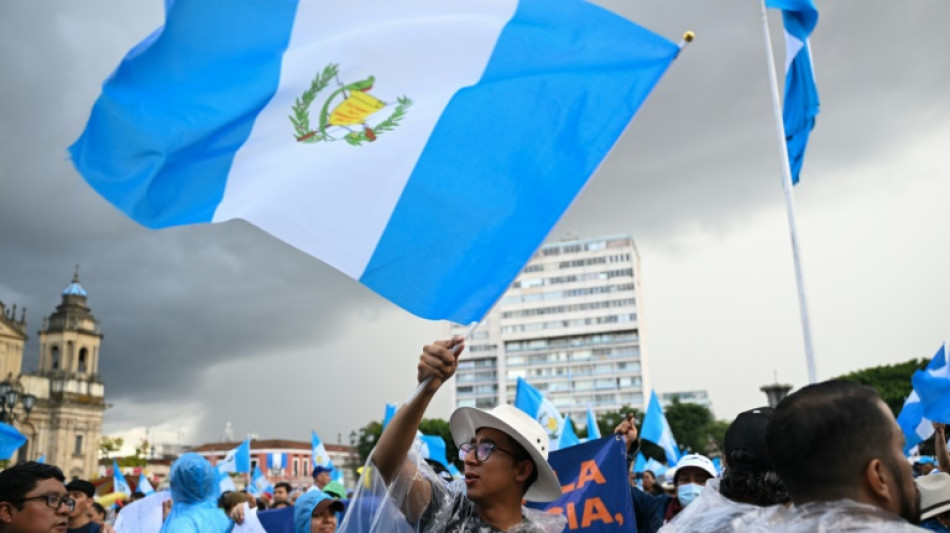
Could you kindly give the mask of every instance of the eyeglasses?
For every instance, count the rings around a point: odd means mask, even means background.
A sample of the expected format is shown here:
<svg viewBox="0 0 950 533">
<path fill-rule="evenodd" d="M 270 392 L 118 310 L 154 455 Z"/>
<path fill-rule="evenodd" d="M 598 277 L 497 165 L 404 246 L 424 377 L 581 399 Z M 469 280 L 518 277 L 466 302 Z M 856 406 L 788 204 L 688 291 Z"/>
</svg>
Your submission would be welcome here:
<svg viewBox="0 0 950 533">
<path fill-rule="evenodd" d="M 20 499 L 19 502 L 24 502 L 32 500 L 45 500 L 46 505 L 50 508 L 57 510 L 64 504 L 70 512 L 74 511 L 76 504 L 75 500 L 67 496 L 61 496 L 53 494 L 44 495 Z"/>
<path fill-rule="evenodd" d="M 501 451 L 510 455 L 517 460 L 521 458 L 518 455 L 510 451 L 500 448 L 494 443 L 485 441 L 477 444 L 465 443 L 459 446 L 459 459 L 464 462 L 467 456 L 471 451 L 475 450 L 475 455 L 478 461 L 483 462 L 487 460 L 494 451 Z"/>
</svg>

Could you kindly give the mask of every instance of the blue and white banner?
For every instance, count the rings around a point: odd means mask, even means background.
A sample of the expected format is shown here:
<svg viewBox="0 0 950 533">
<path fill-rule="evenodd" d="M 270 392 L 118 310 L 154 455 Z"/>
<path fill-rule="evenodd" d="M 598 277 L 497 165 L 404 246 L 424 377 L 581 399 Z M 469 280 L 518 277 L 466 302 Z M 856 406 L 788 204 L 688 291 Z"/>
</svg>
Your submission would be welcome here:
<svg viewBox="0 0 950 533">
<path fill-rule="evenodd" d="M 82 135 L 70 149 L 73 165 L 94 189 L 140 224 L 152 228 L 243 219 L 328 264 L 418 316 L 466 324 L 482 318 L 515 277 L 599 165 L 679 51 L 673 43 L 609 11 L 583 0 L 366 0 L 362 2 L 204 0 L 200 2 L 167 2 L 166 24 L 130 51 L 105 84 Z"/>
<path fill-rule="evenodd" d="M 541 504 L 529 501 L 526 506 L 565 515 L 567 522 L 566 531 L 597 532 L 627 532 L 636 530 L 630 485 L 627 476 L 626 447 L 622 438 L 613 435 L 550 453 L 548 461 L 557 473 L 562 489 L 562 496 L 553 502 Z"/>
<path fill-rule="evenodd" d="M 235 491 L 236 487 L 234 483 L 229 474 L 221 470 L 220 465 L 215 466 L 215 471 L 217 475 L 219 490 L 222 493 L 229 491 Z"/>
<path fill-rule="evenodd" d="M 514 406 L 537 420 L 548 434 L 549 438 L 549 450 L 557 450 L 560 444 L 560 440 L 564 427 L 564 419 L 556 407 L 537 389 L 519 377 L 517 382 Z"/>
<path fill-rule="evenodd" d="M 313 467 L 322 466 L 331 469 L 335 468 L 329 456 L 324 445 L 317 435 L 315 431 L 312 431 L 312 457 Z"/>
<path fill-rule="evenodd" d="M 601 433 L 598 425 L 597 424 L 596 417 L 593 411 L 591 406 L 588 406 L 587 415 L 587 426 L 588 440 L 592 440 L 601 438 Z"/>
<path fill-rule="evenodd" d="M 27 442 L 27 437 L 20 432 L 13 426 L 0 421 L 0 459 L 12 459 L 14 454 L 21 446 Z M 41 459 L 45 459 L 45 454 Z"/>
<path fill-rule="evenodd" d="M 922 417 L 922 421 L 925 419 L 950 425 L 950 366 L 947 362 L 945 344 L 941 346 L 925 370 L 915 372 L 912 378 L 913 389 L 919 397 Z M 931 425 L 930 434 L 934 433 Z"/>
<path fill-rule="evenodd" d="M 639 433 L 641 438 L 650 441 L 659 446 L 664 450 L 667 460 L 669 466 L 674 466 L 678 461 L 680 456 L 679 449 L 669 425 L 667 421 L 655 391 L 652 391 L 651 395 L 645 416 Z"/>
<path fill-rule="evenodd" d="M 268 453 L 266 457 L 267 457 L 267 467 L 269 470 L 278 469 L 283 469 L 287 468 L 288 464 L 288 455 L 279 453 Z"/>
<path fill-rule="evenodd" d="M 113 491 L 130 495 L 132 494 L 132 490 L 123 475 L 115 459 L 113 460 Z"/>
<path fill-rule="evenodd" d="M 146 495 L 154 493 L 155 491 L 153 487 L 144 472 L 141 472 L 137 484 L 136 490 Z"/>
<path fill-rule="evenodd" d="M 250 444 L 249 440 L 245 440 L 242 444 L 228 452 L 222 460 L 216 464 L 222 472 L 247 473 L 251 471 L 250 454 Z"/>
<path fill-rule="evenodd" d="M 813 0 L 767 0 L 767 7 L 782 9 L 786 41 L 786 80 L 784 94 L 783 120 L 793 185 L 798 183 L 807 143 L 809 135 L 814 126 L 820 103 L 816 86 L 809 39 L 818 21 L 818 13 Z"/>
</svg>

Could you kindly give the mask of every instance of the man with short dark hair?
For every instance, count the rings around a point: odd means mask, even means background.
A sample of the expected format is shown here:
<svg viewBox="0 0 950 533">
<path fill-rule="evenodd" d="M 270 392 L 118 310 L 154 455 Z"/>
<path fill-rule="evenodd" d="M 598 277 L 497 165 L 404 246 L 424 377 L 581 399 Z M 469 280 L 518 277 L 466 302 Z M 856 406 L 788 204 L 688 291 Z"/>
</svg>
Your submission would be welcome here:
<svg viewBox="0 0 950 533">
<path fill-rule="evenodd" d="M 290 493 L 292 490 L 292 486 L 287 482 L 278 482 L 274 487 L 274 507 L 279 502 L 288 502 Z"/>
<path fill-rule="evenodd" d="M 60 469 L 55 466 L 32 462 L 18 464 L 0 473 L 0 533 L 47 533 L 51 531 L 64 532 L 68 526 L 68 515 L 74 508 L 75 503 L 69 496 L 63 483 L 65 479 Z"/>
<path fill-rule="evenodd" d="M 95 493 L 95 486 L 89 481 L 78 479 L 74 479 L 65 486 L 70 496 L 75 502 L 75 508 L 69 513 L 68 526 L 68 533 L 98 533 L 100 530 L 100 525 L 91 520 L 88 512 L 94 502 L 93 497 Z"/>
<path fill-rule="evenodd" d="M 811 525 L 853 530 L 921 531 L 907 523 L 917 523 L 919 519 L 919 499 L 909 465 L 902 453 L 904 437 L 892 413 L 874 389 L 851 382 L 829 381 L 805 387 L 785 398 L 775 409 L 766 431 L 768 453 L 776 471 L 784 482 L 794 506 L 788 512 L 783 509 L 779 527 L 769 527 L 778 531 L 793 528 L 807 530 Z"/>
</svg>

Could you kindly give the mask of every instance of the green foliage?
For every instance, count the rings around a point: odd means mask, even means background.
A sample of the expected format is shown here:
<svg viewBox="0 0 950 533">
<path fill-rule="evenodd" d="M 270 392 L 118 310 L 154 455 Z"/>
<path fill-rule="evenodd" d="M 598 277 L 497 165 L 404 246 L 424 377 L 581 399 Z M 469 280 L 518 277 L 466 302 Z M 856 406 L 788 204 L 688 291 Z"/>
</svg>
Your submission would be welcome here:
<svg viewBox="0 0 950 533">
<path fill-rule="evenodd" d="M 359 430 L 359 437 L 357 445 L 357 449 L 360 456 L 360 465 L 365 464 L 370 453 L 375 446 L 382 432 L 382 424 L 378 421 L 373 421 L 368 424 Z"/>
<path fill-rule="evenodd" d="M 423 419 L 419 426 L 419 431 L 427 435 L 437 435 L 442 437 L 446 444 L 446 452 L 448 461 L 457 463 L 456 459 L 458 454 L 458 449 L 455 444 L 451 434 L 448 422 L 442 419 Z M 380 421 L 373 421 L 360 429 L 357 449 L 360 456 L 360 465 L 364 464 L 370 453 L 377 443 L 382 433 L 382 426 Z"/>
<path fill-rule="evenodd" d="M 691 452 L 707 454 L 710 434 L 710 428 L 715 421 L 711 412 L 707 407 L 692 403 L 682 403 L 675 397 L 672 402 L 665 410 L 666 417 L 678 445 Z"/>
<path fill-rule="evenodd" d="M 292 109 L 293 114 L 289 118 L 293 125 L 297 135 L 296 139 L 301 142 L 313 143 L 319 141 L 326 140 L 324 135 L 316 131 L 311 129 L 309 121 L 309 107 L 318 93 L 323 90 L 338 73 L 338 65 L 334 64 L 330 64 L 319 74 L 312 81 L 311 86 L 300 98 L 296 99 Z"/>
<path fill-rule="evenodd" d="M 925 359 L 913 359 L 901 363 L 871 367 L 846 374 L 837 378 L 843 380 L 868 385 L 876 389 L 896 417 L 902 408 L 904 402 L 912 389 L 911 378 L 916 370 L 926 368 L 929 361 Z"/>
<path fill-rule="evenodd" d="M 108 458 L 111 454 L 119 451 L 124 444 L 124 440 L 120 437 L 113 438 L 106 436 L 101 436 L 98 446 L 98 453 L 100 458 Z"/>
<path fill-rule="evenodd" d="M 602 436 L 613 434 L 615 428 L 625 419 L 628 414 L 633 413 L 635 417 L 638 421 L 642 421 L 643 415 L 641 411 L 628 405 L 624 405 L 617 411 L 606 411 L 596 416 L 597 424 Z"/>
</svg>

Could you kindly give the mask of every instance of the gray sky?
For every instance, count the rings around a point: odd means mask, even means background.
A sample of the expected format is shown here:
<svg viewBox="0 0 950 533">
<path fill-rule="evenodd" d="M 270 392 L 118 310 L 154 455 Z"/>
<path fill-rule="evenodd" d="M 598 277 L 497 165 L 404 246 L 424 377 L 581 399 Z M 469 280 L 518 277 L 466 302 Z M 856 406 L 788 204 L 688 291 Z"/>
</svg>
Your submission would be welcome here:
<svg viewBox="0 0 950 533">
<path fill-rule="evenodd" d="M 236 433 L 306 440 L 311 427 L 328 443 L 381 416 L 385 402 L 402 400 L 412 391 L 418 348 L 441 333 L 441 325 L 413 317 L 343 275 L 242 222 L 149 231 L 127 219 L 89 188 L 68 163 L 65 148 L 79 135 L 103 81 L 127 50 L 162 22 L 162 1 L 34 1 L 0 2 L 0 299 L 27 307 L 31 332 L 26 368 L 36 365 L 35 330 L 53 309 L 78 262 L 90 304 L 105 333 L 100 370 L 107 385 L 106 433 L 133 437 L 150 427 L 156 440 L 198 442 L 217 438 L 230 419 Z M 718 417 L 727 418 L 765 401 L 758 388 L 774 378 L 800 386 L 807 380 L 758 6 L 754 1 L 604 1 L 600 3 L 675 41 L 689 28 L 698 35 L 665 76 L 593 179 L 551 235 L 573 232 L 585 238 L 629 232 L 637 240 L 643 267 L 642 329 L 653 385 L 660 391 L 708 388 Z M 819 3 L 821 15 L 812 43 L 822 105 L 795 197 L 819 379 L 864 367 L 931 355 L 950 331 L 950 279 L 945 273 L 950 255 L 948 148 L 950 144 L 950 37 L 943 26 L 950 17 L 950 3 L 936 0 L 903 3 L 840 0 Z M 778 13 L 770 15 L 779 66 L 785 53 Z M 447 418 L 450 408 L 446 391 L 438 396 L 428 414 Z"/>
</svg>

